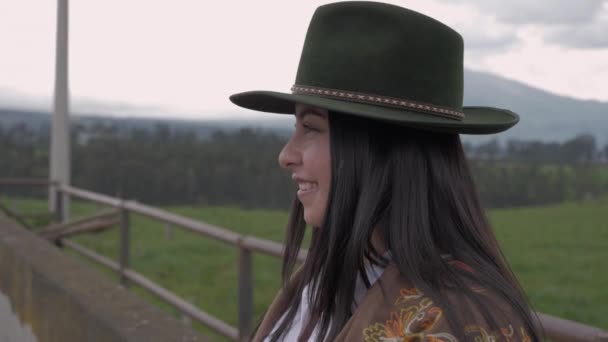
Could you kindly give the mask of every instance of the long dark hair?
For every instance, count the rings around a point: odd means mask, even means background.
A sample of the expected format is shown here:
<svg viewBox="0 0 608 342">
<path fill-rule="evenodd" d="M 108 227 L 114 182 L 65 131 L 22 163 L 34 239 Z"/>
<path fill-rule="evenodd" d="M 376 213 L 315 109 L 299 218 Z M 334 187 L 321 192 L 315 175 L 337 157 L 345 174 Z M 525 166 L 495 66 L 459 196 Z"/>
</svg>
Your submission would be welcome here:
<svg viewBox="0 0 608 342">
<path fill-rule="evenodd" d="M 304 321 L 304 336 L 310 335 L 317 323 L 319 327 L 318 341 L 332 341 L 351 316 L 356 281 L 359 275 L 369 288 L 365 270 L 366 260 L 384 266 L 388 261 L 372 246 L 371 239 L 375 227 L 381 227 L 384 242 L 400 272 L 416 287 L 441 305 L 458 339 L 464 341 L 466 337 L 462 329 L 457 329 L 467 308 L 453 308 L 444 290 L 448 287 L 456 288 L 469 298 L 488 319 L 492 329 L 499 329 L 487 308 L 491 306 L 471 290 L 471 281 L 495 293 L 512 307 L 533 339 L 540 342 L 541 336 L 527 300 L 501 252 L 477 195 L 458 134 L 434 133 L 344 114 L 329 112 L 331 155 L 331 188 L 323 226 L 314 229 L 307 259 L 295 284 L 288 286 L 296 264 L 296 256 L 301 245 L 306 227 L 301 204 L 295 199 L 290 215 L 286 238 L 286 249 L 283 261 L 283 286 L 287 300 L 280 310 L 286 316 L 271 337 L 272 342 L 281 340 L 296 315 L 305 285 L 309 285 L 311 317 Z M 468 272 L 452 266 L 442 255 L 447 254 L 476 271 Z"/>
</svg>

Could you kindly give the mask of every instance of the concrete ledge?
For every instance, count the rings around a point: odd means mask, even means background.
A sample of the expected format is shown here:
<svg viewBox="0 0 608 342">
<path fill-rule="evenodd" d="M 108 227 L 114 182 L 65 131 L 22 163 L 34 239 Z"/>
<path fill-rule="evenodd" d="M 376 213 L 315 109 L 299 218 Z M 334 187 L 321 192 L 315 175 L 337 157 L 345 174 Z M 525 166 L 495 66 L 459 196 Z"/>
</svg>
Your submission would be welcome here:
<svg viewBox="0 0 608 342">
<path fill-rule="evenodd" d="M 0 303 L 3 298 L 8 298 L 14 315 L 18 318 L 25 330 L 31 330 L 37 342 L 100 342 L 104 341 L 155 342 L 195 342 L 207 340 L 169 315 L 154 307 L 79 261 L 63 254 L 60 250 L 4 217 L 0 216 Z M 12 342 L 3 319 L 0 324 L 0 340 Z M 0 312 L 0 317 L 7 314 Z"/>
</svg>

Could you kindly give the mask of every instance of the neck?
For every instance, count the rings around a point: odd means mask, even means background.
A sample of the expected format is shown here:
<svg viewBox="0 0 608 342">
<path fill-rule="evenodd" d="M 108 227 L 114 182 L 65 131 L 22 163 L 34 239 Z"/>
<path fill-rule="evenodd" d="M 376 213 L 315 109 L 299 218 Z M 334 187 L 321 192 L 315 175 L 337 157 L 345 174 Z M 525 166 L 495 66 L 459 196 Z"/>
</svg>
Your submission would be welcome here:
<svg viewBox="0 0 608 342">
<path fill-rule="evenodd" d="M 372 233 L 371 241 L 374 248 L 380 255 L 383 255 L 387 250 L 387 248 L 383 238 L 383 230 L 381 226 L 377 224 Z"/>
</svg>

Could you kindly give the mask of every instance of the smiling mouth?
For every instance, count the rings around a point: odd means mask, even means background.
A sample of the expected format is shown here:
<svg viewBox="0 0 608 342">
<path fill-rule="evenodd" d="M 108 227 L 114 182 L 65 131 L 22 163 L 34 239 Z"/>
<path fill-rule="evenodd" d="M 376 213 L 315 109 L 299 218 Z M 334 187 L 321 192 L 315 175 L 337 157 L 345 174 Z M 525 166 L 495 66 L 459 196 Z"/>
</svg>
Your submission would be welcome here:
<svg viewBox="0 0 608 342">
<path fill-rule="evenodd" d="M 298 182 L 298 195 L 300 195 L 308 193 L 317 189 L 317 183 L 313 182 Z"/>
</svg>

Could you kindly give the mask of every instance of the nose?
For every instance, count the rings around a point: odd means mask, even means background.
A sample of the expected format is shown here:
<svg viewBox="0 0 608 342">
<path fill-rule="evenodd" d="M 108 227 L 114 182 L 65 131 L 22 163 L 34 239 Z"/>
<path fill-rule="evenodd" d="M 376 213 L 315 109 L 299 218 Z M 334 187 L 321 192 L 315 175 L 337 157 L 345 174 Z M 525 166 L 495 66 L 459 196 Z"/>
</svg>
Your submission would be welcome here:
<svg viewBox="0 0 608 342">
<path fill-rule="evenodd" d="M 290 170 L 294 166 L 298 165 L 301 161 L 301 155 L 296 146 L 294 140 L 292 136 L 288 141 L 279 154 L 278 158 L 278 162 L 281 168 Z"/>
</svg>

